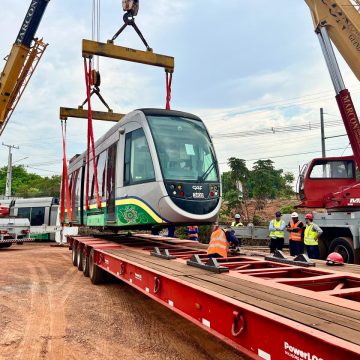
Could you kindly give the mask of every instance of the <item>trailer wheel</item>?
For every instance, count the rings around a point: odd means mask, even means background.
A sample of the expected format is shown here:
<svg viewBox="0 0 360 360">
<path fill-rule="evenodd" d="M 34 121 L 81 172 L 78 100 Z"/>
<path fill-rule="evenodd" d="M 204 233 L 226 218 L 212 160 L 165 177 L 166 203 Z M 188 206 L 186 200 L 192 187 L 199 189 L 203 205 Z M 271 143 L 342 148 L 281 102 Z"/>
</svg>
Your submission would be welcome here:
<svg viewBox="0 0 360 360">
<path fill-rule="evenodd" d="M 105 281 L 106 272 L 95 264 L 94 253 L 94 249 L 91 249 L 91 250 L 89 258 L 89 276 L 92 283 L 95 284 L 95 285 L 104 283 Z"/>
<path fill-rule="evenodd" d="M 329 252 L 336 252 L 340 254 L 343 258 L 345 263 L 354 263 L 356 259 L 356 254 L 355 250 L 353 246 L 353 243 L 351 238 L 344 237 L 340 237 L 332 240 L 329 247 Z"/>
<path fill-rule="evenodd" d="M 83 274 L 85 277 L 89 277 L 89 256 L 86 255 L 86 249 L 84 248 L 82 252 L 82 268 Z"/>
<path fill-rule="evenodd" d="M 75 266 L 77 266 L 77 256 L 76 251 L 77 253 L 77 247 L 75 243 L 73 243 L 72 248 L 72 264 Z"/>
<path fill-rule="evenodd" d="M 1 243 L 0 246 L 0 248 L 7 248 L 11 246 L 13 244 L 11 243 Z"/>
<path fill-rule="evenodd" d="M 83 271 L 82 250 L 80 246 L 78 246 L 76 252 L 77 261 L 76 259 L 77 264 L 77 267 L 79 271 Z"/>
</svg>

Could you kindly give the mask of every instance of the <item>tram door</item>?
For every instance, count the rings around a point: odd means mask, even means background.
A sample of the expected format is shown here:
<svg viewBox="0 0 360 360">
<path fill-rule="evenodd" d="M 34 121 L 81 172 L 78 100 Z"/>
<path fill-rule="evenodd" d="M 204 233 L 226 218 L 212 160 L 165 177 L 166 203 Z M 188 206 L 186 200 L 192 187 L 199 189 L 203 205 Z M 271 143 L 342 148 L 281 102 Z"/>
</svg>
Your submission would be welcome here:
<svg viewBox="0 0 360 360">
<path fill-rule="evenodd" d="M 107 222 L 116 222 L 115 205 L 115 199 L 116 177 L 116 159 L 117 143 L 114 143 L 108 150 L 107 173 L 107 183 L 106 187 L 107 191 L 106 195 L 107 207 Z"/>
</svg>

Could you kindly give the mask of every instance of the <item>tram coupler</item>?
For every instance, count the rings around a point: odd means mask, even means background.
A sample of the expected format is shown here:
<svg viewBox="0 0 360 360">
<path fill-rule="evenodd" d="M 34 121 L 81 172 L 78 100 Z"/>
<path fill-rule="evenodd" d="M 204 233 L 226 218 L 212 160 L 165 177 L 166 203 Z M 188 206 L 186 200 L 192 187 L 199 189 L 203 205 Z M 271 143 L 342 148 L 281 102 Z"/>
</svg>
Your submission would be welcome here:
<svg viewBox="0 0 360 360">
<path fill-rule="evenodd" d="M 276 250 L 273 255 L 267 256 L 265 256 L 265 260 L 269 261 L 282 263 L 292 265 L 306 267 L 314 267 L 316 266 L 315 262 L 311 261 L 307 255 L 306 254 L 302 254 L 298 255 L 292 259 L 287 258 L 283 252 L 279 250 Z"/>
<path fill-rule="evenodd" d="M 151 256 L 155 256 L 160 258 L 168 260 L 175 259 L 176 259 L 176 256 L 170 255 L 169 250 L 165 248 L 163 254 L 158 247 L 154 247 L 154 251 L 151 251 L 150 254 Z"/>
<path fill-rule="evenodd" d="M 187 265 L 199 268 L 210 271 L 216 273 L 222 273 L 229 272 L 229 268 L 222 266 L 220 266 L 215 258 L 209 258 L 207 262 L 205 263 L 202 262 L 198 254 L 193 254 L 195 255 L 192 255 L 191 259 L 187 261 Z"/>
</svg>

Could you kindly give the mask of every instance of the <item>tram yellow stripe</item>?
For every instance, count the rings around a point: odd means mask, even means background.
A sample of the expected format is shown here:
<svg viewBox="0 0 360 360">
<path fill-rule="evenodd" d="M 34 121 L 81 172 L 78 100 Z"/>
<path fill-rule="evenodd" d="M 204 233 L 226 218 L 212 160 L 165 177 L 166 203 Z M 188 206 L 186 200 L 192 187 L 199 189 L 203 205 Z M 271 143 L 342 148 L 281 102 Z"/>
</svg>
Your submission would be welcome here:
<svg viewBox="0 0 360 360">
<path fill-rule="evenodd" d="M 136 205 L 143 209 L 146 212 L 158 223 L 164 223 L 165 221 L 158 216 L 150 207 L 141 201 L 137 199 L 131 198 L 127 199 L 122 199 L 116 200 L 115 205 Z"/>
</svg>

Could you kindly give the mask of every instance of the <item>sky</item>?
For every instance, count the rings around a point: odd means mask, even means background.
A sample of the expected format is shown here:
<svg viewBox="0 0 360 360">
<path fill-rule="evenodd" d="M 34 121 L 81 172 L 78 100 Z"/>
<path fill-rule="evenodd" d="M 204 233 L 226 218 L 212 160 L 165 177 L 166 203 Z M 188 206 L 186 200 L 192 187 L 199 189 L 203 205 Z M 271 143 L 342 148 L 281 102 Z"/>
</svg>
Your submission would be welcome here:
<svg viewBox="0 0 360 360">
<path fill-rule="evenodd" d="M 227 161 L 230 157 L 245 159 L 249 169 L 257 159 L 272 159 L 276 168 L 293 172 L 296 178 L 300 167 L 315 157 L 321 157 L 320 131 L 317 126 L 320 121 L 320 107 L 325 108 L 325 135 L 329 137 L 345 134 L 335 99 L 332 85 L 313 26 L 309 10 L 304 0 L 251 1 L 229 0 L 222 2 L 215 0 L 140 1 L 140 9 L 136 21 L 154 52 L 175 57 L 175 70 L 173 79 L 171 108 L 192 113 L 201 117 L 213 138 L 221 172 L 228 170 Z M 76 107 L 85 99 L 85 84 L 81 51 L 81 39 L 92 39 L 92 0 L 51 0 L 37 32 L 49 45 L 12 117 L 0 139 L 1 143 L 19 146 L 13 152 L 14 165 L 23 164 L 29 171 L 45 176 L 60 174 L 62 166 L 61 131 L 59 117 L 59 106 Z M 126 113 L 138 108 L 165 107 L 165 75 L 163 69 L 111 59 L 100 58 L 101 81 L 101 93 L 115 112 Z M 0 59 L 9 54 L 31 0 L 2 0 L 2 31 L 0 37 Z M 101 23 L 99 40 L 105 42 L 121 27 L 123 13 L 120 0 L 101 0 Z M 86 120 L 69 119 L 67 123 L 67 158 L 86 149 Z M 352 95 L 356 107 L 360 101 L 360 87 L 356 78 L 338 53 L 338 60 L 345 83 Z M 347 136 L 326 139 L 327 156 L 351 155 Z M 129 28 L 116 40 L 116 44 L 143 50 L 143 45 L 133 29 Z M 112 124 L 94 121 L 95 139 L 101 136 Z M 276 129 L 308 124 L 308 130 L 297 132 L 281 132 Z M 8 147 L 0 146 L 0 167 L 7 165 Z M 103 110 L 103 106 L 95 100 L 92 109 Z M 257 131 L 262 135 L 251 136 L 250 131 Z"/>
</svg>

